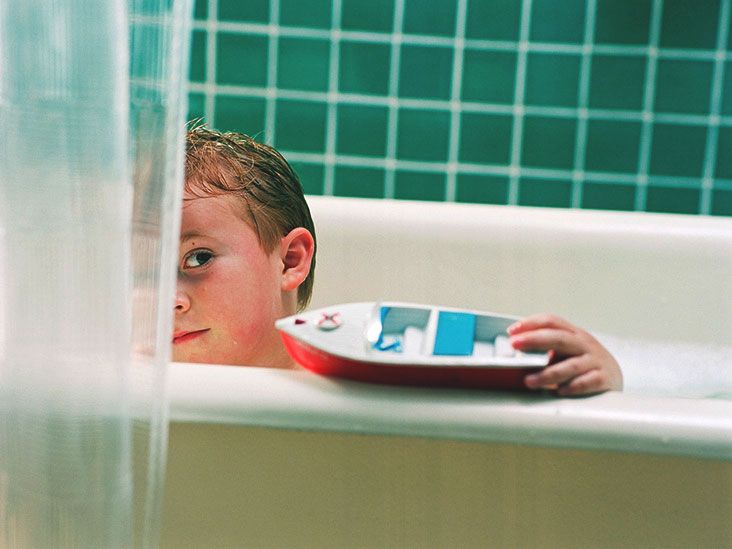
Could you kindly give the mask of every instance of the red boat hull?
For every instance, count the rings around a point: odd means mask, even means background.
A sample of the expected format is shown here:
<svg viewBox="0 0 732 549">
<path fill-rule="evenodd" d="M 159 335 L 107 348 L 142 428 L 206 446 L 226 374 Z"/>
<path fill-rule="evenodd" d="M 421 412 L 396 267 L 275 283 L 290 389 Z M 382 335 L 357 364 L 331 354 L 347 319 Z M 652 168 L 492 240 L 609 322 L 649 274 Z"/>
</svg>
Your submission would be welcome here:
<svg viewBox="0 0 732 549">
<path fill-rule="evenodd" d="M 395 385 L 515 390 L 527 391 L 523 379 L 528 374 L 540 371 L 542 367 L 499 368 L 447 366 L 441 367 L 418 365 L 397 365 L 360 361 L 332 355 L 285 333 L 280 332 L 288 352 L 298 364 L 313 372 L 323 375 L 366 382 Z"/>
</svg>

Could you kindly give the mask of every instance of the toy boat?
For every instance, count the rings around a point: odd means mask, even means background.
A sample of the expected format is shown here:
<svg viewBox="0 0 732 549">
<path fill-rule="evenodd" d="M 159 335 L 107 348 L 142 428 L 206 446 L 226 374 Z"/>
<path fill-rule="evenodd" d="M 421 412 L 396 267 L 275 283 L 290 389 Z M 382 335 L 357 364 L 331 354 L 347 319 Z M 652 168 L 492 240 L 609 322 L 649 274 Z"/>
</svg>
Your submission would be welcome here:
<svg viewBox="0 0 732 549">
<path fill-rule="evenodd" d="M 318 374 L 369 382 L 389 384 L 521 390 L 526 389 L 522 378 L 547 366 L 550 357 L 545 353 L 522 353 L 511 348 L 506 329 L 519 318 L 477 311 L 395 302 L 365 302 L 344 304 L 305 312 L 278 320 L 276 324 L 288 352 L 298 364 Z"/>
</svg>

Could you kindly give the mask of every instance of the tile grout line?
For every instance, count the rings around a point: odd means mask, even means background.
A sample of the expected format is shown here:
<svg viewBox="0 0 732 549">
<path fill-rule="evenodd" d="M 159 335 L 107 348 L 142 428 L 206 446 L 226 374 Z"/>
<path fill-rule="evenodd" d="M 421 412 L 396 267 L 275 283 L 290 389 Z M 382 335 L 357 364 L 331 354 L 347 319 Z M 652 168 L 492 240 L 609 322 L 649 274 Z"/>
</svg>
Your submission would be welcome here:
<svg viewBox="0 0 732 549">
<path fill-rule="evenodd" d="M 333 196 L 334 190 L 337 126 L 337 98 L 339 83 L 341 8 L 341 0 L 332 0 L 331 24 L 330 37 L 329 82 L 327 98 L 327 110 L 325 156 L 325 168 L 323 194 L 327 196 Z"/>
<path fill-rule="evenodd" d="M 717 57 L 716 49 L 676 48 L 656 48 L 656 55 L 659 59 L 702 60 L 714 61 Z M 214 24 L 217 32 L 221 31 L 240 34 L 269 35 L 270 31 L 268 23 L 224 22 L 219 21 Z M 527 51 L 538 52 L 583 55 L 583 44 L 552 42 L 527 42 Z M 644 57 L 648 55 L 648 46 L 613 44 L 594 44 L 595 54 L 605 55 L 632 56 Z M 466 38 L 463 45 L 467 48 L 483 51 L 516 51 L 520 43 L 516 41 L 484 40 Z M 441 36 L 410 34 L 402 34 L 401 44 L 442 47 L 451 47 L 454 43 L 454 39 Z M 389 44 L 392 40 L 392 33 L 341 30 L 341 39 L 350 41 Z M 330 31 L 304 27 L 280 26 L 278 30 L 281 36 L 294 37 L 306 39 L 331 39 Z M 207 22 L 195 21 L 192 28 L 196 30 L 206 30 L 210 27 Z M 725 52 L 724 60 L 732 60 L 732 52 Z"/>
<path fill-rule="evenodd" d="M 336 165 L 353 167 L 385 169 L 388 161 L 386 158 L 352 155 L 337 155 L 335 159 Z M 585 171 L 585 180 L 605 184 L 612 184 L 623 183 L 631 184 L 637 182 L 637 175 L 633 173 Z M 486 175 L 509 175 L 511 170 L 507 165 L 485 164 L 457 163 L 457 173 L 463 174 Z M 409 160 L 397 160 L 396 169 L 425 173 L 442 174 L 447 168 L 447 162 L 436 162 Z M 519 171 L 519 177 L 530 177 L 559 180 L 570 182 L 573 175 L 573 170 L 521 167 Z M 698 188 L 699 181 L 698 177 L 650 175 L 648 180 L 655 185 L 680 188 Z M 308 153 L 284 150 L 280 151 L 290 160 L 311 164 L 323 164 L 325 160 L 325 153 Z M 732 179 L 720 179 L 716 180 L 721 188 L 732 189 Z"/>
<path fill-rule="evenodd" d="M 645 211 L 646 207 L 649 176 L 649 168 L 653 133 L 654 115 L 653 111 L 656 81 L 657 57 L 657 50 L 660 38 L 660 32 L 663 4 L 663 0 L 654 0 L 651 15 L 648 55 L 646 63 L 646 76 L 643 103 L 642 128 L 639 146 L 639 155 L 636 184 L 636 190 L 634 206 L 635 211 Z"/>
<path fill-rule="evenodd" d="M 595 0 L 586 0 L 586 6 L 583 53 L 580 68 L 578 98 L 578 116 L 577 129 L 575 137 L 574 163 L 573 170 L 570 208 L 580 208 L 582 203 L 584 173 L 586 157 L 588 124 L 588 114 L 587 110 L 591 75 L 591 63 L 593 48 L 597 5 Z"/>
<path fill-rule="evenodd" d="M 448 148 L 448 158 L 445 197 L 445 201 L 453 203 L 456 199 L 456 184 L 457 168 L 460 146 L 461 122 L 461 92 L 464 58 L 464 41 L 466 29 L 467 11 L 467 0 L 457 0 L 457 7 L 455 37 L 453 43 L 453 71 L 451 87 L 450 112 L 450 130 Z"/>
<path fill-rule="evenodd" d="M 218 32 L 217 28 L 218 8 L 218 0 L 208 0 L 207 10 L 206 31 L 207 42 L 206 47 L 206 76 L 204 96 L 205 98 L 204 113 L 205 123 L 210 127 L 214 127 L 215 109 L 216 70 L 217 48 Z"/>
<path fill-rule="evenodd" d="M 720 7 L 720 14 L 717 35 L 717 54 L 715 60 L 713 79 L 710 94 L 710 111 L 705 150 L 705 158 L 702 179 L 702 183 L 698 213 L 704 215 L 710 215 L 712 203 L 712 195 L 718 150 L 719 122 L 721 110 L 722 94 L 722 89 L 725 73 L 725 53 L 728 45 L 730 21 L 730 0 L 722 0 Z"/>
<path fill-rule="evenodd" d="M 401 64 L 401 39 L 402 35 L 405 0 L 394 0 L 394 12 L 393 29 L 390 42 L 390 71 L 389 75 L 387 104 L 389 109 L 388 114 L 385 168 L 384 197 L 390 199 L 395 197 L 395 170 L 396 164 L 399 103 L 399 76 Z"/>
<path fill-rule="evenodd" d="M 524 99 L 526 84 L 526 74 L 527 56 L 532 4 L 532 0 L 522 0 L 521 23 L 515 79 L 512 132 L 511 155 L 509 170 L 509 188 L 507 204 L 512 205 L 518 205 L 519 180 L 521 157 L 521 150 L 523 138 Z"/>
<path fill-rule="evenodd" d="M 339 92 L 330 96 L 338 103 L 372 106 L 392 106 L 396 108 L 450 111 L 450 101 L 442 100 L 407 98 L 398 98 Z M 588 120 L 605 120 L 644 121 L 643 111 L 586 108 Z M 267 98 L 269 91 L 267 87 L 255 87 L 231 85 L 211 85 L 210 89 L 217 95 L 233 97 L 246 97 Z M 709 116 L 705 115 L 664 112 L 655 112 L 654 121 L 680 125 L 705 126 L 709 124 Z M 557 118 L 578 118 L 579 108 L 523 105 L 523 114 Z M 278 88 L 274 90 L 275 98 L 280 98 L 323 103 L 328 101 L 328 93 Z M 463 102 L 460 107 L 463 113 L 513 114 L 514 109 L 513 105 L 469 102 Z M 208 88 L 206 83 L 190 82 L 190 91 L 204 93 Z M 732 127 L 732 115 L 721 115 L 719 119 L 719 126 Z"/>
<path fill-rule="evenodd" d="M 270 4 L 268 48 L 268 68 L 266 88 L 265 120 L 264 137 L 265 143 L 274 146 L 276 138 L 276 108 L 278 72 L 279 38 L 279 33 L 280 5 L 279 0 L 271 0 Z"/>
</svg>

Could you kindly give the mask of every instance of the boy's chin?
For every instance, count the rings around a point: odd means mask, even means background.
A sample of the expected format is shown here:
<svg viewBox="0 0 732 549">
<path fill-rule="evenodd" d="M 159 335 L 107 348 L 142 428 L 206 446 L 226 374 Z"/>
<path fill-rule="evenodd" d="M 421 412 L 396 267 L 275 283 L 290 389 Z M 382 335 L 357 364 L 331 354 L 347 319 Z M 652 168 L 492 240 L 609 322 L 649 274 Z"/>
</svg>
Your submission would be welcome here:
<svg viewBox="0 0 732 549">
<path fill-rule="evenodd" d="M 179 345 L 174 345 L 172 349 L 172 361 L 177 362 L 197 363 L 218 365 L 247 366 L 283 369 L 298 369 L 292 358 L 288 355 L 283 346 L 279 345 L 270 348 L 265 352 L 242 352 L 241 348 L 227 350 L 219 348 L 212 349 L 194 345 L 192 341 Z"/>
<path fill-rule="evenodd" d="M 174 346 L 171 357 L 173 362 L 203 363 L 216 363 L 210 359 L 214 358 L 209 354 L 178 350 Z"/>
<path fill-rule="evenodd" d="M 196 351 L 176 351 L 174 347 L 172 355 L 172 362 L 179 362 L 218 365 L 232 365 L 239 366 L 246 365 L 248 364 L 237 357 L 232 357 L 225 354 Z"/>
</svg>

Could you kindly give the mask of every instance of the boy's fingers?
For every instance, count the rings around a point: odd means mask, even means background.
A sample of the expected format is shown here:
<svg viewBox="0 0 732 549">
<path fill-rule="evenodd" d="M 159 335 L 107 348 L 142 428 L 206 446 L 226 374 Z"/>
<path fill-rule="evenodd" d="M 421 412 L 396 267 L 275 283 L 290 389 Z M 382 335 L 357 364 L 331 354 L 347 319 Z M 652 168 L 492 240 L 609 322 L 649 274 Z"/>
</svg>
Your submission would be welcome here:
<svg viewBox="0 0 732 549">
<path fill-rule="evenodd" d="M 567 355 L 571 356 L 584 354 L 586 350 L 582 341 L 577 337 L 575 333 L 560 329 L 538 329 L 530 332 L 511 336 L 510 341 L 514 349 L 526 352 L 541 352 L 552 350 L 561 355 Z"/>
<path fill-rule="evenodd" d="M 573 379 L 568 383 L 559 387 L 557 393 L 561 396 L 572 396 L 592 394 L 608 390 L 609 388 L 607 377 L 599 369 L 592 369 L 584 374 Z"/>
<path fill-rule="evenodd" d="M 571 323 L 560 317 L 550 314 L 543 313 L 529 316 L 516 322 L 507 328 L 507 332 L 511 335 L 542 328 L 548 328 L 561 329 L 573 332 L 576 328 Z"/>
<path fill-rule="evenodd" d="M 546 388 L 564 384 L 585 374 L 589 371 L 593 370 L 592 366 L 587 356 L 583 356 L 573 357 L 551 366 L 547 367 L 540 372 L 526 376 L 525 383 L 528 387 L 533 389 Z"/>
</svg>

